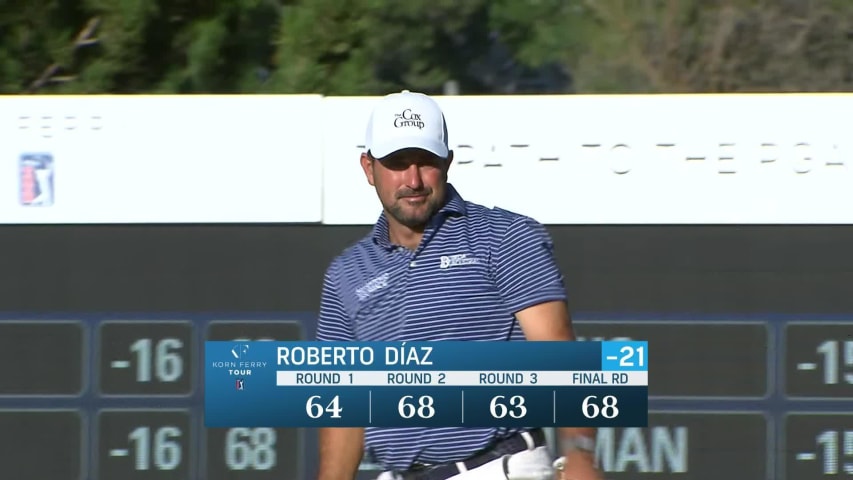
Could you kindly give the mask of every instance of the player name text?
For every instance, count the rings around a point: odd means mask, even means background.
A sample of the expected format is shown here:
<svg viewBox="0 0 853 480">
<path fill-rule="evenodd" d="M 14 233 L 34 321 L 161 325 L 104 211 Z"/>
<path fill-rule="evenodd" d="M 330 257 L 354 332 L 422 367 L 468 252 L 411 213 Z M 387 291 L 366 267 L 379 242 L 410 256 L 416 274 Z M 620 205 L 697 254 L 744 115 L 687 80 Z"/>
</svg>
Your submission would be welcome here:
<svg viewBox="0 0 853 480">
<path fill-rule="evenodd" d="M 277 347 L 277 364 L 291 366 L 311 365 L 328 366 L 358 366 L 373 365 L 377 358 L 386 365 L 432 365 L 431 355 L 433 346 L 408 347 L 404 345 L 397 347 L 386 346 L 382 352 L 377 355 L 372 347 L 366 346 L 339 346 Z"/>
</svg>

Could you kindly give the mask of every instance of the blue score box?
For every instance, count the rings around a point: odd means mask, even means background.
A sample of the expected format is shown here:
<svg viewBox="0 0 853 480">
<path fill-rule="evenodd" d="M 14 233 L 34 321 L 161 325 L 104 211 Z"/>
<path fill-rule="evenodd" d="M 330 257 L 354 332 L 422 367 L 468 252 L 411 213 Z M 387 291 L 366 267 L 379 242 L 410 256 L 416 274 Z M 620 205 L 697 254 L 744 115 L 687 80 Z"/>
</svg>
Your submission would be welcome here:
<svg viewBox="0 0 853 480">
<path fill-rule="evenodd" d="M 633 341 L 629 342 L 306 342 L 205 342 L 205 426 L 210 427 L 371 427 L 484 427 L 489 426 L 562 427 L 647 427 L 648 407 L 648 343 Z"/>
</svg>

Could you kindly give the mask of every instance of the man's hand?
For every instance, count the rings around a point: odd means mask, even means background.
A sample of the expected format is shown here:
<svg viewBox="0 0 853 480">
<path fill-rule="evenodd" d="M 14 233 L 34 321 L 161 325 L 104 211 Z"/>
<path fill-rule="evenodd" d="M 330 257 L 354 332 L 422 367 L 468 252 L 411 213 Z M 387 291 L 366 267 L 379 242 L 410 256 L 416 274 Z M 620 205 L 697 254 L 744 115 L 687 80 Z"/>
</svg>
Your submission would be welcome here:
<svg viewBox="0 0 853 480">
<path fill-rule="evenodd" d="M 577 451 L 566 452 L 564 467 L 562 471 L 557 470 L 555 480 L 603 480 L 604 478 L 601 472 L 595 465 L 595 461 L 593 455 L 587 452 Z"/>
</svg>

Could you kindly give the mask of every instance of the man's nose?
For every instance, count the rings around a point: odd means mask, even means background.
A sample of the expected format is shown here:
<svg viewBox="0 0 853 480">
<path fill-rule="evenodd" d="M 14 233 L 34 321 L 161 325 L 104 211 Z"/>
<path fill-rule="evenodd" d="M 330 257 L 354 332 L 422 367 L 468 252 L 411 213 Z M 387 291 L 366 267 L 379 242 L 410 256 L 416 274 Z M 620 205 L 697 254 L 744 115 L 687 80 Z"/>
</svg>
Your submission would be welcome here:
<svg viewBox="0 0 853 480">
<path fill-rule="evenodd" d="M 422 178 L 419 166 L 413 163 L 414 164 L 409 165 L 404 174 L 405 183 L 408 188 L 416 190 L 421 188 L 423 184 Z"/>
</svg>

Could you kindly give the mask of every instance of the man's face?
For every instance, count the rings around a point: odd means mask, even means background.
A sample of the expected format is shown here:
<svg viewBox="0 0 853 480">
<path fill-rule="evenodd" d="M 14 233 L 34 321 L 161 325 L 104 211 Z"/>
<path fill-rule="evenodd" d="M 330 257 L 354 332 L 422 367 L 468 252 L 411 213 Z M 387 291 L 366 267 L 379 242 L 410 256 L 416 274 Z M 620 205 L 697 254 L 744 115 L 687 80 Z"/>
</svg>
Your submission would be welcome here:
<svg viewBox="0 0 853 480">
<path fill-rule="evenodd" d="M 441 208 L 445 196 L 447 180 L 447 173 L 452 157 L 452 152 L 445 160 L 427 151 L 419 149 L 406 149 L 394 153 L 379 161 L 362 153 L 361 163 L 368 181 L 376 190 L 385 211 L 398 222 L 410 228 L 416 229 L 424 226 L 435 212 Z"/>
</svg>

